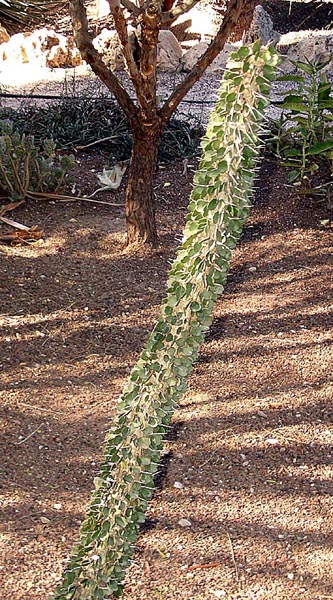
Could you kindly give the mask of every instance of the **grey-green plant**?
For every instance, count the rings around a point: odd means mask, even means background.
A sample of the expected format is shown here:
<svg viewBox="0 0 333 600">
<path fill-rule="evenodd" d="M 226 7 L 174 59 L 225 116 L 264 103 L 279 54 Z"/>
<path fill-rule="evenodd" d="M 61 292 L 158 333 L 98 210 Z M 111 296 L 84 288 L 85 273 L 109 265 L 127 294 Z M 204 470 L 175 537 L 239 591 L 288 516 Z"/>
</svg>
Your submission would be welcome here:
<svg viewBox="0 0 333 600">
<path fill-rule="evenodd" d="M 66 177 L 76 162 L 73 155 L 67 155 L 57 156 L 55 152 L 55 146 L 52 140 L 44 140 L 42 149 L 34 143 L 34 136 L 22 134 L 14 129 L 12 121 L 3 119 L 0 123 L 0 186 L 8 193 L 10 198 L 14 200 L 23 200 L 38 197 L 38 194 L 57 193 L 63 185 Z"/>
<path fill-rule="evenodd" d="M 152 494 L 154 476 L 158 470 L 163 439 L 180 396 L 185 392 L 189 375 L 198 356 L 199 347 L 211 322 L 214 303 L 225 286 L 231 255 L 249 213 L 257 160 L 260 152 L 260 135 L 262 118 L 278 58 L 273 48 L 261 48 L 260 42 L 241 48 L 232 57 L 222 82 L 217 103 L 202 143 L 202 159 L 195 175 L 183 240 L 170 271 L 166 297 L 162 304 L 159 318 L 121 395 L 113 425 L 106 437 L 104 455 L 100 475 L 95 480 L 95 490 L 85 519 L 81 527 L 79 540 L 74 549 L 54 597 L 58 600 L 100 600 L 121 595 L 124 575 L 134 549 L 140 524 L 144 521 L 148 502 Z"/>
<path fill-rule="evenodd" d="M 22 103 L 18 108 L 0 106 L 0 119 L 10 119 L 14 124 L 14 128 L 27 135 L 34 135 L 35 142 L 38 146 L 46 137 L 51 137 L 54 141 L 58 150 L 71 151 L 76 148 L 81 149 L 101 146 L 109 151 L 109 159 L 111 163 L 130 159 L 132 142 L 128 121 L 118 104 L 102 93 L 98 95 L 94 89 L 91 97 L 77 97 L 73 95 L 64 95 L 61 99 L 46 106 Z M 204 129 L 199 119 L 194 120 L 186 115 L 175 116 L 170 119 L 162 133 L 158 159 L 162 162 L 170 162 L 176 159 L 191 156 L 197 153 Z"/>
<path fill-rule="evenodd" d="M 306 187 L 310 186 L 311 175 L 315 174 L 319 169 L 322 161 L 326 161 L 328 165 L 332 165 L 333 151 L 333 106 L 332 85 L 322 71 L 330 61 L 320 62 L 313 62 L 306 60 L 305 62 L 299 61 L 291 61 L 298 70 L 297 74 L 284 75 L 276 79 L 281 82 L 291 83 L 294 87 L 281 93 L 281 98 L 274 103 L 282 110 L 280 117 L 272 124 L 275 131 L 272 140 L 277 155 L 283 165 L 289 168 L 288 177 L 289 183 L 299 182 Z"/>
</svg>

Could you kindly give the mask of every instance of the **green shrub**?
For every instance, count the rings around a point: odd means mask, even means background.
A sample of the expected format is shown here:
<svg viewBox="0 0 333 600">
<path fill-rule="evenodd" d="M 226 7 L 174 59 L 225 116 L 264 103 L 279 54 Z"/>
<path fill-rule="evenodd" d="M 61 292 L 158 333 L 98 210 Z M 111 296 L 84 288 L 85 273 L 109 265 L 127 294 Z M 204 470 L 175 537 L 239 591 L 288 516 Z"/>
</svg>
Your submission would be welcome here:
<svg viewBox="0 0 333 600">
<path fill-rule="evenodd" d="M 104 96 L 97 98 L 64 96 L 61 100 L 53 101 L 48 106 L 28 105 L 23 104 L 17 109 L 0 107 L 0 118 L 11 119 L 16 129 L 28 135 L 34 135 L 35 142 L 39 145 L 46 136 L 52 138 L 57 148 L 71 150 L 80 146 L 91 146 L 97 143 L 108 151 L 110 156 L 110 162 L 117 162 L 129 159 L 131 152 L 132 137 L 126 118 L 121 110 L 115 102 Z M 159 151 L 159 161 L 166 162 L 192 155 L 198 152 L 199 146 L 204 130 L 200 123 L 194 123 L 183 116 L 172 118 L 163 131 Z"/>
<path fill-rule="evenodd" d="M 276 153 L 282 164 L 288 168 L 288 183 L 298 182 L 305 188 L 311 188 L 311 179 L 321 168 L 329 173 L 332 169 L 333 147 L 333 104 L 332 85 L 322 72 L 328 62 L 295 62 L 294 64 L 302 74 L 280 76 L 276 81 L 294 83 L 294 88 L 282 93 L 282 98 L 275 103 L 282 111 L 280 118 L 273 123 L 274 133 L 272 140 Z"/>
<path fill-rule="evenodd" d="M 55 153 L 55 146 L 52 140 L 44 140 L 42 150 L 37 146 L 32 135 L 21 134 L 14 129 L 13 123 L 9 120 L 1 120 L 0 125 L 0 184 L 13 200 L 22 200 L 40 193 L 58 192 L 61 188 L 68 173 L 75 163 L 74 157 L 65 155 L 58 157 Z"/>
</svg>

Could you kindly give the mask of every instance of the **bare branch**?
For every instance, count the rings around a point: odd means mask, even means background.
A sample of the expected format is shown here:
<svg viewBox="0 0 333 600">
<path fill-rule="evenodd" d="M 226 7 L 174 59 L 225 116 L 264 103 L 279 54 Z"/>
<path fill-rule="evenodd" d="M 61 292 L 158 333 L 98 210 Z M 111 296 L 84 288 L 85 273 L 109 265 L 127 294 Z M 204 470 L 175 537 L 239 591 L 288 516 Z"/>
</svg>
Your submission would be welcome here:
<svg viewBox="0 0 333 600">
<path fill-rule="evenodd" d="M 226 12 L 222 24 L 216 36 L 207 49 L 184 79 L 176 88 L 160 110 L 160 114 L 162 119 L 163 124 L 165 124 L 194 84 L 202 75 L 206 69 L 213 61 L 222 50 L 231 31 L 238 19 L 242 10 L 247 2 L 252 0 L 229 0 Z"/>
<path fill-rule="evenodd" d="M 113 17 L 116 30 L 122 47 L 122 51 L 132 80 L 136 90 L 137 96 L 140 89 L 141 83 L 141 76 L 137 66 L 134 60 L 132 49 L 131 50 L 126 20 L 123 13 L 123 10 L 120 6 L 119 1 L 116 5 L 109 1 L 110 6 L 110 10 Z"/>
<path fill-rule="evenodd" d="M 120 3 L 116 4 L 109 0 L 110 10 L 113 17 L 116 30 L 119 37 L 122 48 L 122 51 L 127 65 L 129 73 L 135 89 L 139 105 L 147 115 L 151 110 L 151 105 L 144 92 L 145 84 L 141 73 L 134 59 L 133 53 L 130 42 L 126 20 L 124 16 L 123 10 L 120 6 Z"/>
<path fill-rule="evenodd" d="M 104 63 L 101 56 L 93 46 L 92 39 L 88 31 L 88 25 L 87 16 L 83 0 L 69 0 L 69 9 L 72 21 L 74 32 L 74 37 L 76 44 L 80 51 L 83 59 L 89 64 L 94 72 L 105 84 L 114 95 L 119 104 L 123 108 L 124 112 L 131 122 L 137 115 L 138 109 L 131 99 L 128 93 L 122 86 L 117 78 L 111 70 Z"/>
<path fill-rule="evenodd" d="M 173 23 L 178 17 L 186 13 L 192 9 L 201 0 L 185 0 L 180 4 L 176 6 L 176 7 L 169 11 L 162 13 L 162 21 L 163 25 L 169 25 Z"/>
</svg>

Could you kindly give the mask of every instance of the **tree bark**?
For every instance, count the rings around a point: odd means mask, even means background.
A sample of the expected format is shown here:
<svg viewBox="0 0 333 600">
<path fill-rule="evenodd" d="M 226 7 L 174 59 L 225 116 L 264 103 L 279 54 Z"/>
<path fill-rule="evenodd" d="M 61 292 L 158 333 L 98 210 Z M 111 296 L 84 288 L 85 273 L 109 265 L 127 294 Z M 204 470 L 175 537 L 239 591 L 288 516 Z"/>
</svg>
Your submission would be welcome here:
<svg viewBox="0 0 333 600">
<path fill-rule="evenodd" d="M 155 208 L 154 185 L 156 172 L 159 143 L 162 128 L 158 119 L 152 127 L 148 127 L 141 123 L 135 126 L 133 130 L 132 151 L 129 172 L 129 177 L 126 195 L 126 214 L 127 236 L 127 245 L 140 244 L 145 244 L 155 247 L 157 244 L 157 234 L 155 214 Z"/>
</svg>

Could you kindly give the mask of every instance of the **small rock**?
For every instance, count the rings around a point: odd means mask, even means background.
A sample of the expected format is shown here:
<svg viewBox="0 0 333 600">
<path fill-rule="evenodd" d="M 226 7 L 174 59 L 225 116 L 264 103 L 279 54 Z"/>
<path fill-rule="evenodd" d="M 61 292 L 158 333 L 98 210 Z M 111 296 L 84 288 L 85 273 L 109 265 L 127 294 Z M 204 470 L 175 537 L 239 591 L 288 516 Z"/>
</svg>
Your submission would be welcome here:
<svg viewBox="0 0 333 600">
<path fill-rule="evenodd" d="M 182 527 L 191 527 L 192 525 L 192 523 L 188 520 L 184 518 L 183 518 L 178 521 L 178 525 Z"/>
<path fill-rule="evenodd" d="M 273 445 L 277 445 L 279 443 L 278 439 L 274 438 L 268 438 L 265 440 L 268 444 Z"/>
<path fill-rule="evenodd" d="M 287 577 L 289 580 L 293 580 L 294 578 L 294 573 L 289 573 L 288 572 Z"/>
<path fill-rule="evenodd" d="M 254 266 L 252 266 L 248 268 L 249 272 L 254 272 L 258 269 Z"/>
<path fill-rule="evenodd" d="M 263 411 L 258 411 L 258 416 L 265 418 L 267 417 L 267 414 Z"/>
<path fill-rule="evenodd" d="M 175 481 L 173 487 L 177 489 L 183 489 L 183 487 L 184 487 L 182 483 L 178 481 Z"/>
<path fill-rule="evenodd" d="M 43 524 L 47 524 L 50 523 L 50 519 L 49 519 L 46 517 L 42 516 L 41 518 L 40 516 L 40 520 Z"/>
<path fill-rule="evenodd" d="M 54 509 L 56 510 L 60 510 L 62 508 L 62 504 L 60 503 L 55 503 L 53 506 Z"/>
</svg>

